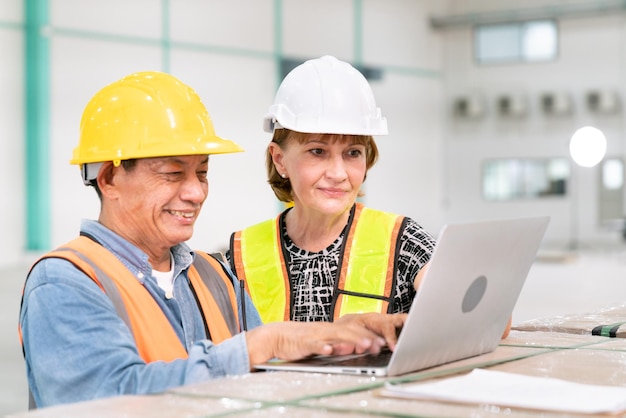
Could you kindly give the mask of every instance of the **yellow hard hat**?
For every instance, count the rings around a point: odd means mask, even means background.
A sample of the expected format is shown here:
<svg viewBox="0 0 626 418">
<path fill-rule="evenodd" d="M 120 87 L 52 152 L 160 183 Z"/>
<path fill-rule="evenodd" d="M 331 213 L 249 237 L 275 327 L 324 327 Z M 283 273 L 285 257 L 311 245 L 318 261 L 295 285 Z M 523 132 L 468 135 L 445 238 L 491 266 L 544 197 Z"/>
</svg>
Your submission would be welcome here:
<svg viewBox="0 0 626 418">
<path fill-rule="evenodd" d="M 109 161 L 113 161 L 115 165 L 119 165 L 120 161 L 129 159 L 171 156 L 232 153 L 244 151 L 237 143 L 216 136 L 209 113 L 195 91 L 170 74 L 159 72 L 139 72 L 127 76 L 101 89 L 86 106 L 81 119 L 79 144 L 74 150 L 70 163 L 81 165 Z"/>
</svg>

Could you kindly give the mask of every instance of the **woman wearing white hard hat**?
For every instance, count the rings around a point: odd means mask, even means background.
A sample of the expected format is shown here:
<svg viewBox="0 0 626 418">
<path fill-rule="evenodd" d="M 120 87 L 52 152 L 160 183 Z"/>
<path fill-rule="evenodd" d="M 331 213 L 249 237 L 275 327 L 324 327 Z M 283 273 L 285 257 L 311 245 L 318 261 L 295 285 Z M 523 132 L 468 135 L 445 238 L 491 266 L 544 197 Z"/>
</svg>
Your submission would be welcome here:
<svg viewBox="0 0 626 418">
<path fill-rule="evenodd" d="M 332 321 L 348 313 L 365 312 L 395 313 L 408 311 L 415 294 L 420 272 L 428 262 L 435 244 L 435 239 L 411 218 L 367 208 L 357 201 L 365 177 L 378 158 L 378 151 L 372 135 L 387 135 L 387 124 L 375 102 L 372 90 L 364 76 L 349 64 L 329 55 L 302 63 L 288 74 L 279 87 L 275 100 L 264 120 L 264 130 L 273 133 L 273 138 L 267 149 L 266 162 L 269 182 L 276 196 L 290 207 L 276 217 L 232 234 L 229 255 L 232 267 L 246 286 L 265 323 L 286 320 L 309 321 Z"/>
</svg>

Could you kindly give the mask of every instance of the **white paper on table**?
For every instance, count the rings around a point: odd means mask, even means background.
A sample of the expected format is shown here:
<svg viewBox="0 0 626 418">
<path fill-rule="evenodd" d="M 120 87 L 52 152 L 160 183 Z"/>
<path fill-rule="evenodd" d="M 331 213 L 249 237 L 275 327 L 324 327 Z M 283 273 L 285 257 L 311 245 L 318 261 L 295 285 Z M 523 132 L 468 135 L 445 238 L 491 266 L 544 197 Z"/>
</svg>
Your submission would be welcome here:
<svg viewBox="0 0 626 418">
<path fill-rule="evenodd" d="M 477 404 L 487 404 L 532 409 L 586 413 L 606 413 L 626 410 L 626 387 L 584 384 L 554 378 L 536 377 L 504 372 L 479 369 L 475 369 L 471 372 L 462 376 L 448 378 L 433 382 L 399 385 L 387 382 L 380 394 L 384 396 L 396 396 L 408 398 Z"/>
</svg>

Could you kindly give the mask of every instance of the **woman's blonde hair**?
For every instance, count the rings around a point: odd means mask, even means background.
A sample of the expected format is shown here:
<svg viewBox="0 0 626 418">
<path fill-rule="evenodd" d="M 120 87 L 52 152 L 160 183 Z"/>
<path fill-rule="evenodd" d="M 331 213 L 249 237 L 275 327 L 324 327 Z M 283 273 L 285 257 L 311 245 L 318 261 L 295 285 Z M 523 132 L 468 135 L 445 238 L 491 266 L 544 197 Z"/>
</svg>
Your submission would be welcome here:
<svg viewBox="0 0 626 418">
<path fill-rule="evenodd" d="M 352 135 L 305 133 L 290 130 L 283 128 L 274 130 L 272 142 L 276 143 L 283 151 L 290 141 L 297 141 L 302 144 L 310 140 L 312 136 L 321 136 L 328 138 L 332 141 L 342 140 L 355 144 L 364 145 L 366 149 L 366 172 L 364 177 L 364 181 L 370 168 L 376 163 L 379 153 L 375 142 L 372 136 L 356 135 Z M 268 181 L 277 198 L 281 201 L 285 202 L 289 202 L 293 201 L 292 188 L 289 178 L 283 178 L 277 170 L 273 161 L 269 145 L 266 151 L 266 166 Z M 358 196 L 362 196 L 361 191 Z"/>
</svg>

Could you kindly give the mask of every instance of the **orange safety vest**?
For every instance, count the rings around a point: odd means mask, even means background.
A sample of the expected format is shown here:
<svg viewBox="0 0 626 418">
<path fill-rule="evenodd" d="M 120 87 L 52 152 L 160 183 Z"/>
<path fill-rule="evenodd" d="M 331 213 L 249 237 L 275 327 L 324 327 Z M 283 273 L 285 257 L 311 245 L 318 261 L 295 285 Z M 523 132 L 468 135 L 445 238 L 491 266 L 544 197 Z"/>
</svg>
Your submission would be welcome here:
<svg viewBox="0 0 626 418">
<path fill-rule="evenodd" d="M 112 301 L 118 314 L 126 323 L 134 337 L 139 354 L 145 362 L 170 361 L 188 357 L 187 351 L 165 315 L 151 295 L 145 288 L 117 257 L 98 243 L 86 237 L 82 236 L 41 257 L 37 262 L 47 258 L 62 258 L 68 260 L 92 279 Z M 190 282 L 200 304 L 200 310 L 213 342 L 217 344 L 239 332 L 239 322 L 236 299 L 232 283 L 217 260 L 205 253 L 197 252 L 194 262 L 188 272 Z M 22 339 L 21 330 L 19 330 L 20 342 Z"/>
<path fill-rule="evenodd" d="M 395 286 L 396 258 L 399 232 L 404 228 L 405 217 L 364 207 L 361 203 L 357 203 L 353 214 L 349 220 L 349 231 L 343 243 L 339 275 L 335 283 L 335 289 L 332 303 L 333 320 L 349 313 L 370 312 L 390 312 L 393 307 L 391 303 Z M 231 237 L 230 249 L 233 268 L 239 280 L 244 281 L 247 289 L 264 323 L 289 320 L 291 315 L 291 282 L 285 260 L 285 250 L 279 223 L 280 216 L 234 233 Z"/>
</svg>

